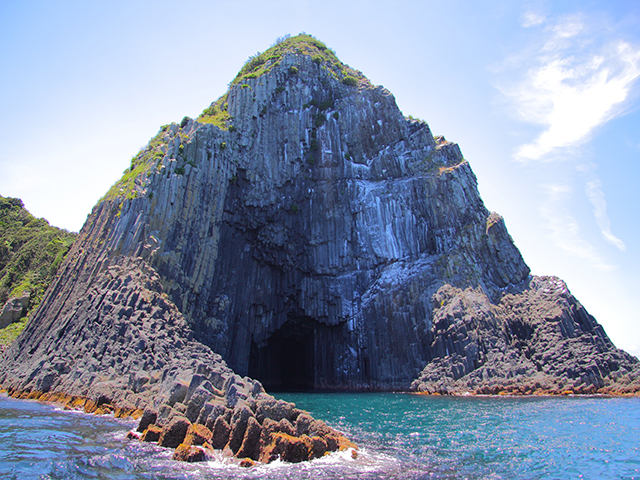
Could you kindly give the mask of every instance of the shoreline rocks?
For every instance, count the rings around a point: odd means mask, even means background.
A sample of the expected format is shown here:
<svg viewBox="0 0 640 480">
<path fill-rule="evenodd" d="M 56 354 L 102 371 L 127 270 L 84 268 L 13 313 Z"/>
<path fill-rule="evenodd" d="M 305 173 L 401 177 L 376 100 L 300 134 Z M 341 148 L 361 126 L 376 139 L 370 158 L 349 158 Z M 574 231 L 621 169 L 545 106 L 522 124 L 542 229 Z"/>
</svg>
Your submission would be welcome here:
<svg viewBox="0 0 640 480">
<path fill-rule="evenodd" d="M 95 400 L 61 393 L 9 390 L 5 392 L 11 397 L 57 404 L 67 409 L 83 410 L 86 414 L 107 415 L 113 414 L 115 418 L 127 418 L 140 419 L 137 429 L 128 433 L 127 439 L 155 443 L 162 447 L 174 449 L 173 459 L 188 462 L 204 461 L 217 449 L 244 462 L 244 466 L 250 466 L 256 463 L 269 463 L 277 459 L 293 463 L 319 458 L 329 453 L 349 449 L 358 450 L 355 444 L 320 420 L 315 420 L 306 413 L 285 402 L 262 392 L 254 402 L 243 403 L 236 408 L 227 410 L 232 419 L 230 425 L 223 414 L 217 418 L 215 432 L 201 424 L 192 422 L 177 414 L 158 426 L 150 420 L 158 418 L 154 411 L 118 407 Z M 280 414 L 270 418 L 265 413 L 280 410 Z"/>
<path fill-rule="evenodd" d="M 569 392 L 576 394 L 633 394 L 640 391 L 640 364 L 636 358 L 615 347 L 597 322 L 570 293 L 565 283 L 555 277 L 533 277 L 521 285 L 511 287 L 497 300 L 492 301 L 479 289 L 457 289 L 451 286 L 442 287 L 433 298 L 438 306 L 434 312 L 433 342 L 431 347 L 436 353 L 436 358 L 429 362 L 411 385 L 411 391 L 446 394 L 551 394 L 560 395 Z"/>
<path fill-rule="evenodd" d="M 156 442 L 169 448 L 178 448 L 188 436 L 188 446 L 207 446 L 220 450 L 228 448 L 234 456 L 245 455 L 257 461 L 269 442 L 259 443 L 264 423 L 294 422 L 302 412 L 293 405 L 268 395 L 258 381 L 235 374 L 218 355 L 194 339 L 191 329 L 173 303 L 163 295 L 157 274 L 140 259 L 123 259 L 112 265 L 105 265 L 94 273 L 94 282 L 76 284 L 63 292 L 73 306 L 46 318 L 45 323 L 30 322 L 24 333 L 5 353 L 0 369 L 0 384 L 14 397 L 53 402 L 90 413 L 138 418 L 141 440 Z M 341 445 L 349 444 L 343 435 L 319 423 L 316 430 L 329 438 L 326 451 L 334 451 Z M 201 457 L 197 450 L 182 448 L 175 457 L 191 461 Z M 295 428 L 289 432 L 296 436 Z"/>
</svg>

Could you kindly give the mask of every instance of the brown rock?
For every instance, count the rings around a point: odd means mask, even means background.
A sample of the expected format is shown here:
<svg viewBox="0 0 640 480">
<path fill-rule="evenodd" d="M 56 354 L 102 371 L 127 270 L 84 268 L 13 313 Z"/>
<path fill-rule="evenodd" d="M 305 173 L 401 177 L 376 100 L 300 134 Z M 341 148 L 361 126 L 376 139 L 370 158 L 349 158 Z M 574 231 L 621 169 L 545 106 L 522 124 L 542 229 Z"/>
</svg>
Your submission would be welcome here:
<svg viewBox="0 0 640 480">
<path fill-rule="evenodd" d="M 246 429 L 249 418 L 253 418 L 253 412 L 248 406 L 242 405 L 234 411 L 234 414 L 232 418 L 231 428 L 231 432 L 229 440 L 229 445 L 234 452 L 237 453 L 244 439 Z"/>
<path fill-rule="evenodd" d="M 162 433 L 162 428 L 152 424 L 146 428 L 140 439 L 140 440 L 144 442 L 158 442 Z"/>
<path fill-rule="evenodd" d="M 256 460 L 260 457 L 260 441 L 262 428 L 254 416 L 248 419 L 242 444 L 236 454 L 237 458 L 247 457 Z"/>
<path fill-rule="evenodd" d="M 206 426 L 199 424 L 191 424 L 188 429 L 183 443 L 196 446 L 211 442 L 212 438 L 212 432 Z"/>
<path fill-rule="evenodd" d="M 223 449 L 227 445 L 231 428 L 223 417 L 218 417 L 215 422 L 211 442 L 212 447 L 219 450 Z"/>
<path fill-rule="evenodd" d="M 305 435 L 301 437 L 295 437 L 281 432 L 277 432 L 271 435 L 271 442 L 263 448 L 260 454 L 259 460 L 264 463 L 269 463 L 279 458 L 287 462 L 296 463 L 310 459 L 313 445 L 309 437 Z"/>
<path fill-rule="evenodd" d="M 188 429 L 191 424 L 185 417 L 174 417 L 170 423 L 163 429 L 158 444 L 164 447 L 175 448 L 183 442 L 185 438 Z"/>
<path fill-rule="evenodd" d="M 325 455 L 329 451 L 328 444 L 326 440 L 317 436 L 313 436 L 315 437 L 310 437 L 311 445 L 311 449 L 310 458 L 319 458 Z"/>
<path fill-rule="evenodd" d="M 173 456 L 173 460 L 188 462 L 200 462 L 206 460 L 206 454 L 204 448 L 197 446 L 191 446 L 183 443 L 178 446 L 174 452 Z"/>
<path fill-rule="evenodd" d="M 155 424 L 157 419 L 157 413 L 153 410 L 145 409 L 140 420 L 137 430 L 140 432 L 144 432 L 150 424 Z"/>
<path fill-rule="evenodd" d="M 252 459 L 248 458 L 245 458 L 240 461 L 239 466 L 245 468 L 249 468 L 254 466 L 256 464 L 255 463 Z"/>
</svg>

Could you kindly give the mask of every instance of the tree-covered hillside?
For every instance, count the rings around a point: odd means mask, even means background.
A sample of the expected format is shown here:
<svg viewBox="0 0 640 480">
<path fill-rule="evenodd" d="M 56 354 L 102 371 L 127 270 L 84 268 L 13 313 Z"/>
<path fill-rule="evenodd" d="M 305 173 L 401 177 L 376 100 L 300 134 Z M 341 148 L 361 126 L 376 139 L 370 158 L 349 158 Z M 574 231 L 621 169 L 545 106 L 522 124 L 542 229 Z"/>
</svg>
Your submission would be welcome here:
<svg viewBox="0 0 640 480">
<path fill-rule="evenodd" d="M 26 319 L 39 305 L 46 290 L 72 244 L 77 234 L 50 226 L 46 219 L 37 219 L 27 211 L 20 199 L 0 196 L 0 314 L 8 299 L 24 296 L 29 291 L 29 299 L 25 315 L 20 321 L 0 330 L 0 344 L 10 343 L 26 324 Z"/>
</svg>

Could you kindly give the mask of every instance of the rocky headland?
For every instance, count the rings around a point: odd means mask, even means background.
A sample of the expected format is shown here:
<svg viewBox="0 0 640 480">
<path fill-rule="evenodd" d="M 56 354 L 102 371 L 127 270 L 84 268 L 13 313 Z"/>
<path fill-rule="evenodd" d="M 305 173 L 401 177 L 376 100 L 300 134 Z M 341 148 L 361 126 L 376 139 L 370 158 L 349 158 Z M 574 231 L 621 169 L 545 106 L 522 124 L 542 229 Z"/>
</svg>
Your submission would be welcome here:
<svg viewBox="0 0 640 480">
<path fill-rule="evenodd" d="M 141 439 L 176 448 L 176 458 L 199 459 L 212 447 L 257 461 L 309 459 L 351 445 L 341 434 L 264 390 L 397 390 L 444 394 L 485 393 L 632 393 L 640 391 L 638 359 L 614 347 L 601 327 L 557 278 L 532 276 L 500 217 L 484 208 L 472 170 L 457 145 L 432 134 L 427 123 L 403 116 L 390 93 L 343 63 L 324 44 L 306 34 L 284 40 L 246 63 L 225 94 L 196 118 L 165 126 L 134 158 L 129 169 L 94 208 L 35 316 L 0 361 L 0 384 L 14 395 L 83 405 L 86 410 L 141 415 Z"/>
</svg>

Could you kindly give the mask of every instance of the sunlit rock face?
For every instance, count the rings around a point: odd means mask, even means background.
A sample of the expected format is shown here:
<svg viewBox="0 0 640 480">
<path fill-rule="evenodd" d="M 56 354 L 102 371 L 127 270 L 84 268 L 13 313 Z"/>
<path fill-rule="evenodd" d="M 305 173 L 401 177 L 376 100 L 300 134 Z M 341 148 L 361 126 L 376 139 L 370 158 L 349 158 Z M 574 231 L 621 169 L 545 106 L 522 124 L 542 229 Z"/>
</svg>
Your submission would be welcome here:
<svg viewBox="0 0 640 480">
<path fill-rule="evenodd" d="M 259 379 L 267 390 L 298 389 L 410 389 L 429 391 L 455 392 L 504 385 L 503 378 L 530 378 L 543 370 L 544 356 L 533 362 L 544 343 L 517 339 L 545 334 L 556 317 L 568 318 L 560 338 L 577 338 L 566 347 L 613 352 L 608 368 L 581 367 L 572 359 L 544 374 L 564 385 L 606 386 L 612 371 L 627 374 L 638 361 L 615 349 L 602 330 L 571 297 L 565 303 L 531 294 L 533 280 L 501 217 L 486 210 L 478 192 L 476 178 L 457 145 L 432 135 L 427 123 L 402 116 L 391 93 L 338 61 L 319 41 L 299 49 L 293 38 L 252 70 L 245 67 L 222 98 L 208 109 L 210 114 L 165 127 L 134 160 L 130 171 L 94 208 L 40 317 L 68 310 L 81 291 L 109 267 L 130 256 L 159 278 L 153 287 L 183 314 L 194 340 L 220 355 L 235 372 Z M 519 358 L 531 360 L 519 370 Z M 466 318 L 464 327 L 451 327 Z M 75 322 L 89 321 L 76 315 Z"/>
</svg>

